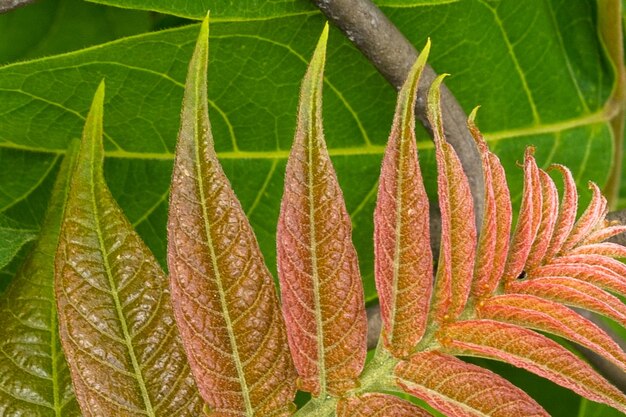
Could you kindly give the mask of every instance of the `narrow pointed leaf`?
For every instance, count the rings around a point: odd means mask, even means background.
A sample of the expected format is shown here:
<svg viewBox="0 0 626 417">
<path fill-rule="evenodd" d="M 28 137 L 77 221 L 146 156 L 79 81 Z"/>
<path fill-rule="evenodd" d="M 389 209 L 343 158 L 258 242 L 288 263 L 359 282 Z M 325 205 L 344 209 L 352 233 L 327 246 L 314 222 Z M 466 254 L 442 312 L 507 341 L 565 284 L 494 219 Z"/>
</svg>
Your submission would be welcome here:
<svg viewBox="0 0 626 417">
<path fill-rule="evenodd" d="M 591 400 L 609 405 L 626 413 L 626 396 L 598 374 L 587 364 L 559 344 L 533 331 L 509 324 L 486 320 L 469 320 L 448 325 L 443 332 L 445 351 L 457 355 L 471 355 L 500 360 L 542 376 Z"/>
<path fill-rule="evenodd" d="M 601 265 L 589 265 L 582 263 L 574 263 L 570 264 L 552 264 L 543 266 L 535 269 L 532 273 L 531 278 L 536 278 L 560 276 L 575 278 L 595 285 L 606 290 L 625 296 L 626 296 L 626 281 L 623 276 Z"/>
<path fill-rule="evenodd" d="M 414 405 L 409 402 L 388 394 L 372 393 L 368 393 L 360 396 L 344 398 L 339 401 L 337 407 L 337 417 L 386 417 L 390 416 L 397 417 L 433 417 L 430 413 Z"/>
<path fill-rule="evenodd" d="M 184 98 L 171 190 L 168 230 L 168 264 L 170 269 L 173 306 L 189 362 L 201 393 L 213 416 L 289 415 L 295 393 L 295 375 L 287 346 L 286 334 L 272 277 L 267 268 L 250 225 L 217 159 L 210 128 L 207 99 L 208 23 L 207 17 L 202 24 L 195 51 L 191 60 Z"/>
<path fill-rule="evenodd" d="M 494 373 L 481 367 L 464 362 L 452 356 L 431 351 L 413 355 L 410 360 L 399 363 L 395 370 L 398 385 L 402 387 L 405 391 L 425 401 L 434 408 L 450 417 L 515 417 L 522 416 L 527 417 L 550 416 L 536 402 L 525 393 L 505 379 Z"/>
<path fill-rule="evenodd" d="M 605 224 L 604 226 L 592 233 L 587 237 L 583 240 L 582 245 L 593 244 L 602 242 L 612 237 L 622 233 L 626 232 L 626 225 L 613 225 Z"/>
<path fill-rule="evenodd" d="M 507 258 L 503 279 L 509 281 L 516 279 L 520 275 L 524 268 L 541 223 L 542 203 L 542 192 L 540 183 L 539 170 L 533 156 L 534 148 L 528 148 L 525 153 L 524 172 L 524 181 L 522 201 L 517 224 L 512 237 L 511 246 Z"/>
<path fill-rule="evenodd" d="M 528 272 L 540 265 L 548 249 L 558 217 L 558 194 L 556 186 L 548 174 L 542 170 L 538 170 L 541 189 L 542 200 L 542 208 L 540 216 L 540 225 L 535 239 L 533 243 L 524 269 Z"/>
<path fill-rule="evenodd" d="M 622 277 L 626 277 L 626 265 L 618 260 L 605 256 L 593 254 L 580 254 L 578 255 L 568 255 L 556 258 L 552 262 L 555 264 L 577 264 L 590 266 L 592 267 L 597 266 L 601 266 L 610 270 Z"/>
<path fill-rule="evenodd" d="M 504 170 L 497 156 L 489 151 L 487 145 L 478 129 L 474 124 L 475 108 L 468 121 L 468 126 L 476 142 L 481 155 L 485 188 L 485 210 L 476 257 L 475 274 L 473 284 L 473 294 L 479 297 L 487 296 L 492 293 L 499 281 L 503 272 L 509 245 L 512 211 L 509 191 Z"/>
<path fill-rule="evenodd" d="M 546 261 L 548 261 L 562 250 L 563 244 L 568 237 L 575 223 L 576 219 L 578 200 L 578 195 L 575 181 L 570 170 L 563 165 L 555 164 L 550 167 L 559 171 L 562 175 L 564 184 L 562 201 L 559 207 L 559 213 L 552 237 L 545 256 Z"/>
<path fill-rule="evenodd" d="M 9 416 L 68 417 L 81 416 L 72 388 L 69 370 L 61 347 L 58 333 L 56 307 L 54 296 L 54 258 L 69 185 L 69 177 L 76 158 L 77 146 L 72 146 L 68 152 L 58 174 L 41 231 L 40 236 L 23 264 L 0 300 L 0 415 Z"/>
<path fill-rule="evenodd" d="M 430 247 L 429 218 L 429 203 L 424 187 L 418 160 L 415 132 L 415 101 L 420 76 L 428 55 L 429 43 L 421 53 L 398 96 L 398 102 L 391 132 L 383 161 L 379 183 L 378 198 L 374 216 L 375 273 L 376 285 L 380 303 L 383 326 L 382 335 L 385 345 L 395 356 L 406 357 L 424 335 L 432 287 L 432 255 Z"/>
<path fill-rule="evenodd" d="M 538 297 L 552 300 L 560 303 L 593 311 L 610 318 L 618 322 L 626 327 L 626 305 L 616 297 L 593 285 L 577 279 L 557 276 L 558 277 L 546 277 L 510 283 L 507 287 L 507 292 L 512 293 L 521 293 L 534 295 Z"/>
<path fill-rule="evenodd" d="M 170 304 L 167 278 L 156 260 L 135 232 L 106 187 L 103 174 L 102 119 L 103 113 L 104 83 L 100 84 L 87 118 L 77 164 L 73 174 L 55 262 L 57 298 L 61 339 L 68 361 L 77 398 L 84 416 L 155 416 L 160 415 L 197 416 L 202 408 L 175 326 Z"/>
<path fill-rule="evenodd" d="M 591 201 L 586 209 L 574 226 L 571 232 L 563 244 L 561 252 L 567 252 L 573 248 L 591 232 L 596 224 L 604 218 L 606 206 L 606 199 L 602 196 L 601 191 L 595 183 L 590 182 L 589 187 L 593 193 Z"/>
<path fill-rule="evenodd" d="M 285 175 L 285 186 L 277 228 L 277 251 L 284 317 L 287 325 L 290 349 L 300 377 L 300 387 L 317 395 L 328 393 L 339 395 L 354 387 L 363 367 L 366 351 L 366 318 L 363 299 L 363 291 L 356 254 L 351 239 L 351 223 L 324 140 L 321 109 L 322 101 L 323 69 L 328 28 L 325 27 L 302 84 L 296 132 Z"/>
<path fill-rule="evenodd" d="M 465 307 L 472 283 L 477 240 L 472 198 L 469 184 L 457 155 L 451 145 L 446 142 L 442 122 L 439 87 L 444 77 L 440 76 L 433 83 L 428 94 L 428 117 L 433 130 L 437 158 L 439 203 L 442 221 L 441 245 L 435 287 L 434 312 L 436 318 L 439 322 L 456 318 Z"/>
<path fill-rule="evenodd" d="M 590 349 L 612 361 L 622 369 L 626 371 L 626 355 L 615 341 L 596 325 L 574 311 L 560 304 L 542 299 L 531 295 L 511 294 L 491 298 L 482 304 L 479 309 L 479 314 L 481 318 L 504 322 L 524 327 L 547 332 L 570 340 Z"/>
<path fill-rule="evenodd" d="M 600 243 L 596 243 L 579 246 L 569 251 L 568 255 L 592 254 L 615 258 L 626 258 L 626 247 L 622 246 L 622 245 L 610 242 L 602 242 Z"/>
</svg>

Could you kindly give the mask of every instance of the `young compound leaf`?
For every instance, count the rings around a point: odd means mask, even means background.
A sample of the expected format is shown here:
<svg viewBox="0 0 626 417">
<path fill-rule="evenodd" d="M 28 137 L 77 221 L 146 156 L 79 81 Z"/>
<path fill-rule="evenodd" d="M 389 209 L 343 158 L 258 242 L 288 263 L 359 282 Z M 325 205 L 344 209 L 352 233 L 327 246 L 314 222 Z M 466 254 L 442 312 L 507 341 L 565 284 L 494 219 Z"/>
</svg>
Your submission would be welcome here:
<svg viewBox="0 0 626 417">
<path fill-rule="evenodd" d="M 395 370 L 398 385 L 407 392 L 425 401 L 432 407 L 450 417 L 545 417 L 549 416 L 532 398 L 506 380 L 492 372 L 478 366 L 466 363 L 455 357 L 432 351 L 415 354 L 409 361 L 400 362 Z"/>
<path fill-rule="evenodd" d="M 289 354 L 284 326 L 273 281 L 264 261 L 251 227 L 218 161 L 210 128 L 207 99 L 208 16 L 202 24 L 186 83 L 171 191 L 168 230 L 168 255 L 174 310 L 189 362 L 201 393 L 214 416 L 282 416 L 290 413 L 295 392 L 295 374 Z"/>
<path fill-rule="evenodd" d="M 277 242 L 278 268 L 282 294 L 283 312 L 288 330 L 289 344 L 300 379 L 300 387 L 317 396 L 327 394 L 340 395 L 356 385 L 356 379 L 362 370 L 366 353 L 366 319 L 361 281 L 356 253 L 351 240 L 351 223 L 324 140 L 322 122 L 322 96 L 323 70 L 328 29 L 325 27 L 302 84 L 296 132 L 286 171 L 284 191 L 277 229 Z"/>
<path fill-rule="evenodd" d="M 425 332 L 432 285 L 432 255 L 430 247 L 429 218 L 429 205 L 419 166 L 415 134 L 415 103 L 419 79 L 428 55 L 429 47 L 429 42 L 420 54 L 399 94 L 394 121 L 383 161 L 379 183 L 378 198 L 374 216 L 375 273 L 376 285 L 379 296 L 383 326 L 382 335 L 386 347 L 397 357 L 406 357 L 417 344 Z"/>
<path fill-rule="evenodd" d="M 453 148 L 445 140 L 440 101 L 440 85 L 444 76 L 440 76 L 432 83 L 428 97 L 428 118 L 433 130 L 437 161 L 439 202 L 442 221 L 442 229 L 440 253 L 435 288 L 434 310 L 436 321 L 441 322 L 455 319 L 465 307 L 472 283 L 477 240 L 475 223 L 469 219 L 474 219 L 473 203 L 468 181 L 463 171 L 460 161 Z"/>
<path fill-rule="evenodd" d="M 77 146 L 71 146 L 62 164 L 54 186 L 40 236 L 23 264 L 0 300 L 0 415 L 9 416 L 68 417 L 81 416 L 71 385 L 70 375 L 58 336 L 57 319 L 54 296 L 54 255 L 59 237 L 59 232 L 69 186 L 69 175 L 76 159 Z"/>
<path fill-rule="evenodd" d="M 100 83 L 86 122 L 77 163 L 73 173 L 55 261 L 57 299 L 61 340 L 68 361 L 77 398 L 84 416 L 198 416 L 202 410 L 202 403 L 194 384 L 175 325 L 171 309 L 167 278 L 156 260 L 134 230 L 114 200 L 104 181 L 103 172 L 102 118 L 103 114 L 104 83 Z"/>
<path fill-rule="evenodd" d="M 339 401 L 337 405 L 337 417 L 385 417 L 389 416 L 398 417 L 433 417 L 430 413 L 410 403 L 392 395 L 377 393 L 368 393 L 360 396 L 344 398 Z"/>
<path fill-rule="evenodd" d="M 503 272 L 509 246 L 512 212 L 510 196 L 504 170 L 497 156 L 490 151 L 480 132 L 474 123 L 477 107 L 470 115 L 468 122 L 468 127 L 477 144 L 481 156 L 485 188 L 485 210 L 482 227 L 477 249 L 473 286 L 473 294 L 479 297 L 490 296 L 498 283 Z"/>
<path fill-rule="evenodd" d="M 548 379 L 594 401 L 604 403 L 622 411 L 626 412 L 626 396 L 598 374 L 587 364 L 559 344 L 538 333 L 514 325 L 488 320 L 468 320 L 447 325 L 441 332 L 440 338 L 446 352 L 456 355 L 471 355 L 504 361 Z"/>
</svg>

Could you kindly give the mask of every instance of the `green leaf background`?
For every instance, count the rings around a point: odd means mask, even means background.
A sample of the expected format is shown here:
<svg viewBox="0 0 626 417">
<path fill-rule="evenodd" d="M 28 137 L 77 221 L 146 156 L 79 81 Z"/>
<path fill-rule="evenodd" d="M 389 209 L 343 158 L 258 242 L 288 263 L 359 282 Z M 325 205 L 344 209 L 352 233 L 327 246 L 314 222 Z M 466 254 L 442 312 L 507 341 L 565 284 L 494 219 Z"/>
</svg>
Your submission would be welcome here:
<svg viewBox="0 0 626 417">
<path fill-rule="evenodd" d="M 185 75 L 198 27 L 195 23 L 160 31 L 150 30 L 204 17 L 208 8 L 212 9 L 209 79 L 210 116 L 218 152 L 227 174 L 250 219 L 269 267 L 275 273 L 275 230 L 286 160 L 293 136 L 299 85 L 325 19 L 308 0 L 149 0 L 101 0 L 99 5 L 76 0 L 44 0 L 0 17 L 0 81 L 0 227 L 9 222 L 27 237 L 39 228 L 60 159 L 72 138 L 79 138 L 94 89 L 103 77 L 108 85 L 104 119 L 106 157 L 105 174 L 111 191 L 141 235 L 165 268 L 165 230 L 168 192 Z M 521 193 L 521 169 L 517 166 L 527 145 L 536 145 L 538 163 L 545 168 L 554 161 L 570 166 L 585 198 L 587 179 L 603 185 L 610 172 L 614 146 L 608 105 L 614 88 L 614 71 L 598 36 L 596 21 L 599 10 L 595 1 L 439 0 L 378 0 L 379 6 L 419 49 L 429 36 L 433 43 L 431 63 L 435 70 L 453 74 L 445 80 L 466 111 L 481 104 L 478 120 L 491 148 L 504 162 L 516 207 Z M 372 217 L 381 158 L 391 123 L 396 93 L 338 30 L 331 30 L 324 96 L 325 134 L 353 222 L 353 238 L 359 254 L 367 301 L 375 299 L 373 274 Z M 431 199 L 436 197 L 434 152 L 427 135 L 421 127 L 418 132 L 421 165 Z M 21 254 L 1 269 L 0 278 L 5 286 L 20 264 Z M 16 254 L 23 243 L 16 235 L 2 242 L 3 253 Z"/>
</svg>

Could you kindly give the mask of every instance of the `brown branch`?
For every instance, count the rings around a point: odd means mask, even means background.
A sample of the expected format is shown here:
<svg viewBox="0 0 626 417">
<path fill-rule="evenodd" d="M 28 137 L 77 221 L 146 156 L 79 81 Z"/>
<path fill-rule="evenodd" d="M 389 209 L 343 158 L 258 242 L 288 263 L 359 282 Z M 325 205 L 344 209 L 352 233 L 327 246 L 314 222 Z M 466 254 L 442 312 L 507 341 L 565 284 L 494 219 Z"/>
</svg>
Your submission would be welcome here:
<svg viewBox="0 0 626 417">
<path fill-rule="evenodd" d="M 419 53 L 416 50 L 392 22 L 369 0 L 312 0 L 318 7 L 355 45 L 374 65 L 377 69 L 396 89 L 400 88 Z M 466 115 L 451 92 L 444 86 L 441 93 L 443 114 L 447 140 L 452 144 L 460 158 L 469 180 L 476 210 L 476 220 L 479 225 L 484 209 L 483 201 L 484 187 L 480 158 L 473 141 L 466 127 Z M 609 381 L 626 393 L 626 374 L 611 362 L 587 349 L 580 347 L 580 351 Z M 416 114 L 420 121 L 430 130 L 426 117 L 426 94 L 431 83 L 437 76 L 431 67 L 427 66 L 424 71 L 420 83 L 416 108 Z M 368 307 L 368 348 L 374 348 L 377 344 L 381 327 L 380 310 L 378 305 Z M 625 342 L 604 325 L 600 318 L 587 312 L 580 312 L 586 317 L 605 330 L 624 348 Z M 626 224 L 626 211 L 609 215 Z M 626 236 L 622 235 L 613 240 L 626 245 Z M 433 241 L 434 253 L 438 253 L 438 241 Z M 432 222 L 436 228 L 438 222 Z M 440 236 L 434 233 L 430 236 Z"/>
<path fill-rule="evenodd" d="M 6 13 L 13 10 L 14 9 L 24 6 L 33 2 L 35 0 L 0 0 L 0 14 L 5 13 Z"/>
</svg>

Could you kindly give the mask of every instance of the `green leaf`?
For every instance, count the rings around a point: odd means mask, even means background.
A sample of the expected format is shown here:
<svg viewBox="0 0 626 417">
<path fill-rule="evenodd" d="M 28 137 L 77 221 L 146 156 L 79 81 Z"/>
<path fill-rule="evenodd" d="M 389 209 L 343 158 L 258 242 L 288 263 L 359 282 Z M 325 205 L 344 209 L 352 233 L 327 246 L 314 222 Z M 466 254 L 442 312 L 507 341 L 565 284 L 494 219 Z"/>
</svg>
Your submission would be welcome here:
<svg viewBox="0 0 626 417">
<path fill-rule="evenodd" d="M 56 305 L 54 297 L 54 257 L 69 187 L 69 175 L 76 159 L 77 146 L 73 146 L 61 166 L 40 236 L 23 264 L 0 300 L 0 415 L 25 415 L 59 417 L 81 416 L 72 388 L 69 373 L 58 335 Z"/>
<path fill-rule="evenodd" d="M 544 8 L 516 9 L 518 2 L 457 2 L 439 5 L 384 9 L 416 46 L 424 44 L 427 36 L 433 37 L 432 65 L 453 75 L 445 81 L 466 109 L 482 104 L 478 122 L 493 152 L 499 156 L 508 173 L 515 211 L 519 206 L 523 171 L 515 167 L 527 144 L 535 144 L 540 168 L 557 161 L 570 167 L 584 190 L 588 179 L 603 185 L 610 168 L 594 161 L 611 160 L 612 136 L 604 109 L 611 91 L 613 76 L 605 61 L 594 20 L 595 1 L 566 2 L 550 0 Z M 92 91 L 103 76 L 108 79 L 110 110 L 105 122 L 106 176 L 113 193 L 128 217 L 164 266 L 167 196 L 186 67 L 198 29 L 190 27 L 139 36 L 63 56 L 0 67 L 0 207 L 14 207 L 27 196 L 50 174 L 50 165 L 65 149 L 70 138 L 79 136 Z M 270 270 L 275 272 L 275 231 L 286 159 L 292 138 L 300 79 L 322 25 L 320 14 L 261 20 L 214 23 L 211 32 L 211 80 L 209 91 L 212 128 L 219 158 L 251 222 Z M 380 164 L 392 117 L 395 92 L 345 39 L 335 31 L 330 38 L 325 83 L 325 136 L 353 224 L 353 237 L 359 257 L 367 301 L 374 298 L 372 220 Z M 435 163 L 433 147 L 421 129 L 417 134 L 423 176 L 431 200 L 435 195 Z M 540 118 L 533 118 L 531 100 Z"/>
<path fill-rule="evenodd" d="M 208 38 L 208 16 L 202 24 L 195 50 L 190 63 L 181 113 L 181 124 L 172 181 L 168 227 L 168 264 L 170 268 L 173 308 L 191 368 L 202 395 L 214 416 L 289 416 L 294 408 L 293 401 L 296 389 L 296 375 L 289 352 L 285 327 L 272 277 L 265 264 L 251 227 L 217 159 L 210 127 L 207 94 Z"/>
<path fill-rule="evenodd" d="M 35 230 L 30 230 L 16 222 L 0 214 L 0 241 L 2 244 L 0 247 L 0 270 L 4 268 L 15 256 L 22 247 L 31 240 L 35 239 L 37 235 Z"/>
<path fill-rule="evenodd" d="M 73 384 L 83 415 L 96 417 L 117 415 L 154 417 L 158 415 L 196 416 L 201 413 L 203 404 L 197 392 L 173 318 L 167 278 L 152 255 L 122 213 L 107 188 L 103 175 L 102 120 L 103 116 L 104 86 L 102 81 L 87 117 L 77 164 L 71 176 L 69 193 L 55 260 L 55 284 L 61 341 L 70 366 Z"/>
<path fill-rule="evenodd" d="M 308 14 L 315 13 L 315 9 L 312 4 L 306 1 L 298 0 L 212 0 L 208 1 L 188 0 L 87 0 L 93 2 L 128 8 L 157 11 L 187 18 L 203 19 L 209 10 L 211 14 L 211 21 L 230 20 L 235 21 L 264 19 L 282 17 L 300 14 Z"/>
<path fill-rule="evenodd" d="M 44 0 L 0 16 L 0 53 L 0 64 L 66 52 L 109 41 L 118 38 L 149 31 L 151 22 L 149 14 L 145 12 L 123 10 L 91 4 L 81 0 Z M 23 30 L 26 26 L 29 30 Z"/>
</svg>

